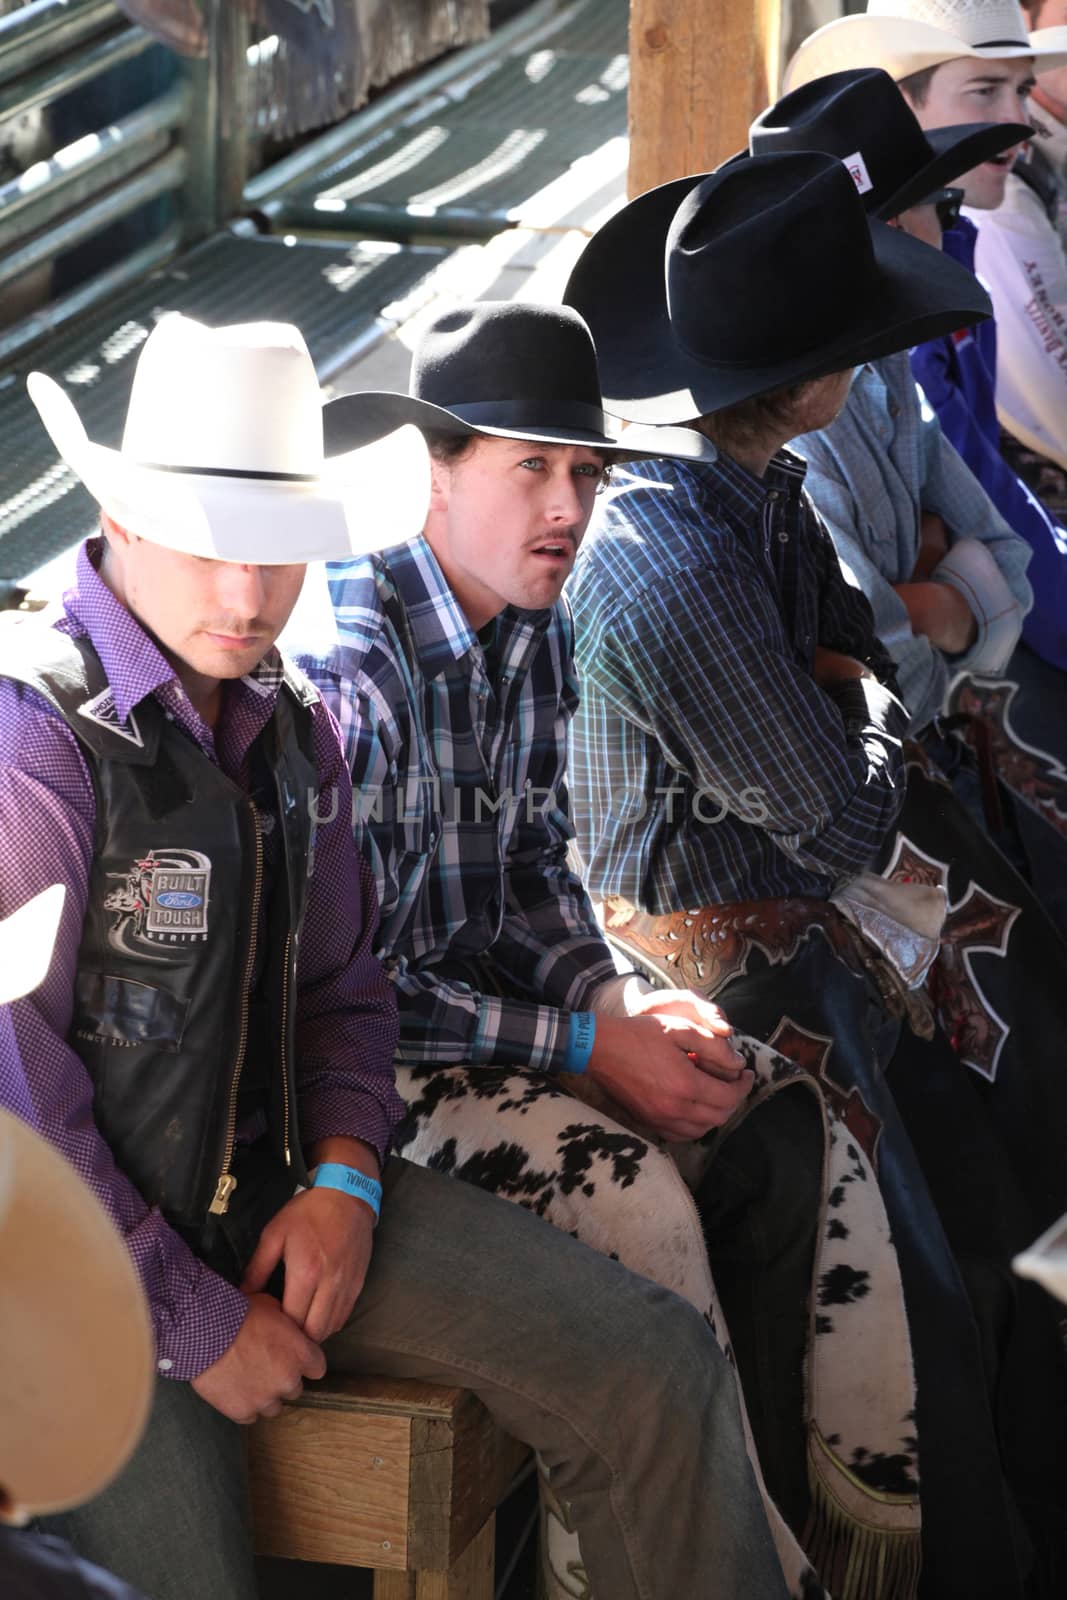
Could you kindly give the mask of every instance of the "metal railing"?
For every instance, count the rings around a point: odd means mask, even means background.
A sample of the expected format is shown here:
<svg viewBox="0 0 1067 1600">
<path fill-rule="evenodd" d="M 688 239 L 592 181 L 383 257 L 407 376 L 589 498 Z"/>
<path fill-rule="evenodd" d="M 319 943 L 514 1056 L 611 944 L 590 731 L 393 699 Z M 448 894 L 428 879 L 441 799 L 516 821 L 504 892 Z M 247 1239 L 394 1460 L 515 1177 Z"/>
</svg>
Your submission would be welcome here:
<svg viewBox="0 0 1067 1600">
<path fill-rule="evenodd" d="M 244 173 L 229 178 L 228 158 L 222 126 L 220 83 L 236 78 L 231 63 L 243 55 L 244 33 L 232 20 L 239 7 L 209 0 L 204 11 L 217 36 L 208 62 L 182 62 L 126 18 L 111 0 L 34 0 L 0 16 L 0 131 L 37 118 L 43 148 L 25 169 L 0 175 L 0 306 L 0 363 L 140 278 L 185 246 L 211 234 L 234 211 Z"/>
</svg>

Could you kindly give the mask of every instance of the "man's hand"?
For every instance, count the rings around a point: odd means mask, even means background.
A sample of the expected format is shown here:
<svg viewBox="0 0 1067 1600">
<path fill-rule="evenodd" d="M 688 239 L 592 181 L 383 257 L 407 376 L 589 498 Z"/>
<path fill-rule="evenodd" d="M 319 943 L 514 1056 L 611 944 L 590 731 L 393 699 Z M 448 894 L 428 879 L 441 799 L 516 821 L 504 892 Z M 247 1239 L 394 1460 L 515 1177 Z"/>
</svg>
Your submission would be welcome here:
<svg viewBox="0 0 1067 1600">
<path fill-rule="evenodd" d="M 690 990 L 664 990 L 654 989 L 630 1004 L 628 1012 L 629 1016 L 655 1014 L 681 1017 L 717 1036 L 728 1041 L 734 1032 L 732 1026 L 720 1006 Z M 730 1076 L 744 1062 L 731 1048 L 726 1070 Z"/>
<path fill-rule="evenodd" d="M 694 1140 L 726 1122 L 752 1088 L 752 1074 L 728 1041 L 729 1027 L 716 1008 L 692 995 L 667 996 L 651 995 L 639 1015 L 621 1018 L 598 1014 L 594 1043 L 586 1073 L 627 1110 L 663 1138 L 676 1142 Z M 691 1020 L 692 1009 L 707 1005 L 717 1016 L 699 1024 Z"/>
<path fill-rule="evenodd" d="M 263 1289 L 280 1261 L 284 1263 L 285 1277 L 282 1312 L 317 1345 L 345 1325 L 363 1285 L 371 1255 L 374 1215 L 366 1203 L 352 1195 L 331 1188 L 312 1188 L 295 1195 L 265 1226 L 241 1284 L 242 1291 L 253 1296 Z"/>
<path fill-rule="evenodd" d="M 837 683 L 852 679 L 858 679 L 873 676 L 871 670 L 862 662 L 845 654 L 831 650 L 818 645 L 815 650 L 813 669 L 813 675 L 819 686 L 825 689 Z"/>
<path fill-rule="evenodd" d="M 271 1296 L 256 1293 L 250 1296 L 248 1311 L 236 1338 L 219 1359 L 192 1380 L 192 1387 L 200 1397 L 235 1423 L 250 1424 L 259 1416 L 276 1416 L 282 1409 L 282 1400 L 295 1398 L 301 1391 L 303 1378 L 321 1378 L 326 1371 L 326 1360 L 320 1348 L 286 1315 Z"/>
<path fill-rule="evenodd" d="M 907 609 L 913 632 L 927 637 L 937 648 L 950 655 L 960 654 L 973 643 L 977 633 L 976 620 L 961 593 L 949 584 L 934 582 L 911 582 L 893 586 Z"/>
</svg>

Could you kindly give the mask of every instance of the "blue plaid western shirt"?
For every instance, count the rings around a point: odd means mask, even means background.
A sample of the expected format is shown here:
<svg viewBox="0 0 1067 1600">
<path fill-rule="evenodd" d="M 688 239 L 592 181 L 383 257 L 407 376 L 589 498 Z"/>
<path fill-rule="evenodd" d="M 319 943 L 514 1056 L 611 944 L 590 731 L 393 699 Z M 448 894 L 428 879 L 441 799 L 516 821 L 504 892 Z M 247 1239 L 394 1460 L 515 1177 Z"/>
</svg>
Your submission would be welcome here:
<svg viewBox="0 0 1067 1600">
<path fill-rule="evenodd" d="M 868 601 L 845 580 L 829 537 L 803 492 L 804 463 L 780 451 L 761 480 L 724 455 L 706 466 L 649 460 L 632 469 L 605 500 L 580 552 L 568 588 L 575 621 L 582 699 L 573 725 L 570 779 L 587 884 L 595 893 L 620 896 L 653 914 L 739 900 L 800 895 L 827 897 L 835 884 L 874 864 L 891 833 L 904 796 L 901 740 L 908 716 L 896 696 L 892 660 L 875 637 Z M 823 691 L 812 676 L 817 645 L 855 657 L 869 666 L 876 678 L 852 679 Z"/>
<path fill-rule="evenodd" d="M 564 775 L 568 725 L 576 703 L 571 617 L 565 604 L 534 613 L 507 608 L 478 636 L 472 631 L 427 542 L 420 538 L 384 553 L 328 566 L 339 643 L 328 656 L 299 658 L 339 720 L 353 780 L 355 838 L 373 867 L 381 908 L 378 954 L 397 987 L 401 1022 L 399 1060 L 404 1063 L 513 1064 L 558 1071 L 566 1051 L 569 1018 L 615 970 L 583 887 L 566 863 L 571 829 Z M 482 992 L 478 962 L 488 954 L 502 994 Z"/>
</svg>

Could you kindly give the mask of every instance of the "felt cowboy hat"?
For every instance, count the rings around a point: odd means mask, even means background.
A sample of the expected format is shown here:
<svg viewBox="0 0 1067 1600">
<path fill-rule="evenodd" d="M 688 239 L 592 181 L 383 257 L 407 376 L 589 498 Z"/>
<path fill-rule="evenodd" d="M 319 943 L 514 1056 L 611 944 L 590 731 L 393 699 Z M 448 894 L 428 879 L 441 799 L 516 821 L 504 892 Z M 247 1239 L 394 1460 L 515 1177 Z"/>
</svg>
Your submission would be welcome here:
<svg viewBox="0 0 1067 1600">
<path fill-rule="evenodd" d="M 154 1372 L 152 1331 L 141 1286 L 125 1243 L 97 1200 L 60 1153 L 16 1117 L 0 1109 L 0 1520 L 18 1521 L 73 1505 L 98 1493 L 128 1459 L 141 1434 L 150 1401 Z M 65 893 L 59 884 L 45 891 L 0 924 L 0 999 L 5 1004 L 32 990 L 46 973 Z"/>
<path fill-rule="evenodd" d="M 587 324 L 569 307 L 509 302 L 480 301 L 454 306 L 437 315 L 425 330 L 414 356 L 408 394 L 375 391 L 344 395 L 327 403 L 324 412 L 326 440 L 333 449 L 351 449 L 405 423 L 456 436 L 484 435 L 553 444 L 578 445 L 630 455 L 675 456 L 689 460 L 713 459 L 713 447 L 689 430 L 623 428 L 604 412 L 595 351 Z"/>
<path fill-rule="evenodd" d="M 989 317 L 992 303 L 974 275 L 947 257 L 885 223 L 870 218 L 843 162 L 818 152 L 754 156 L 705 175 L 676 180 L 635 199 L 606 223 L 586 246 L 568 282 L 564 298 L 585 316 L 594 335 L 608 408 L 641 422 L 682 423 L 767 391 L 856 366 Z"/>
<path fill-rule="evenodd" d="M 1046 28 L 1028 34 L 1018 0 L 868 0 L 867 12 L 838 18 L 817 30 L 803 42 L 786 68 L 782 85 L 787 91 L 829 73 L 860 67 L 882 66 L 895 80 L 963 56 L 985 61 L 1031 57 L 1036 75 L 1067 63 L 1067 27 Z"/>
<path fill-rule="evenodd" d="M 92 443 L 66 391 L 42 373 L 30 373 L 28 391 L 61 457 L 113 520 L 140 536 L 188 555 L 249 564 L 304 563 L 349 555 L 409 538 L 422 527 L 428 505 L 429 471 L 426 449 L 417 431 L 411 428 L 366 450 L 324 457 L 320 390 L 311 358 L 300 332 L 288 324 L 260 323 L 214 329 L 173 313 L 161 319 L 144 344 L 135 371 L 121 450 Z"/>
<path fill-rule="evenodd" d="M 1023 124 L 983 123 L 952 126 L 924 132 L 891 76 L 879 68 L 835 72 L 794 89 L 757 118 L 750 128 L 749 152 L 752 156 L 814 149 L 837 157 L 845 164 L 870 215 L 887 220 L 936 193 L 972 167 L 1008 150 L 1030 136 L 1032 129 Z"/>
</svg>

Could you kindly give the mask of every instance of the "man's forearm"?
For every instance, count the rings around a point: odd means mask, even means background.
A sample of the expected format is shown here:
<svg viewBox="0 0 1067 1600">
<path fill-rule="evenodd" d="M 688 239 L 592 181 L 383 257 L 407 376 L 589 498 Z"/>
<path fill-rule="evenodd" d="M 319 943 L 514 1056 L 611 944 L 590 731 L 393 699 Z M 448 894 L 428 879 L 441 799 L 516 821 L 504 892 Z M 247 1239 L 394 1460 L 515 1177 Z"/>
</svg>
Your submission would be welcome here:
<svg viewBox="0 0 1067 1600">
<path fill-rule="evenodd" d="M 843 722 L 849 765 L 855 775 L 855 788 L 846 802 L 819 831 L 781 843 L 799 862 L 834 879 L 846 878 L 869 868 L 877 860 L 897 820 L 905 795 L 902 742 L 909 723 L 908 712 L 894 693 L 871 675 L 844 680 L 827 686 L 824 692 L 837 708 Z"/>
<path fill-rule="evenodd" d="M 947 583 L 923 581 L 900 584 L 893 586 L 906 608 L 914 631 L 926 637 L 947 655 L 960 655 L 972 645 L 977 635 L 977 622 L 962 595 Z"/>
<path fill-rule="evenodd" d="M 377 1151 L 374 1146 L 364 1140 L 342 1136 L 333 1136 L 317 1141 L 308 1147 L 307 1162 L 309 1169 L 329 1163 L 352 1167 L 368 1176 L 376 1179 L 380 1178 L 381 1166 Z"/>
</svg>

